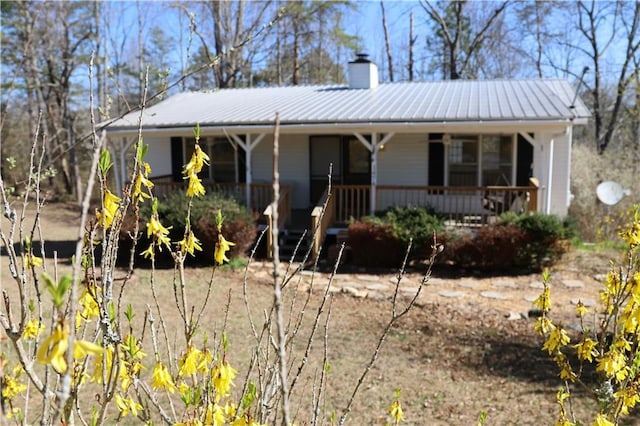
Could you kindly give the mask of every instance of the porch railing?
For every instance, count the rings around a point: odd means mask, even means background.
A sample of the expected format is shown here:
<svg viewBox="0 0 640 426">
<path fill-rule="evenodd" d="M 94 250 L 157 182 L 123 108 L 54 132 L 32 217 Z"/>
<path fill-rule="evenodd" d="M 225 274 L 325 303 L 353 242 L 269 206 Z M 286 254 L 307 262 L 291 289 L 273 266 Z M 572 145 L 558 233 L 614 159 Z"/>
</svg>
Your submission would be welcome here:
<svg viewBox="0 0 640 426">
<path fill-rule="evenodd" d="M 421 188 L 384 186 L 377 188 L 376 209 L 382 211 L 395 206 L 409 206 L 430 207 L 437 213 L 446 217 L 447 222 L 453 225 L 483 225 L 494 222 L 501 214 L 510 211 L 517 213 L 523 213 L 537 210 L 537 188 L 529 187 L 503 187 L 497 186 L 475 187 L 425 187 Z"/>
<path fill-rule="evenodd" d="M 490 186 L 484 187 L 403 186 L 382 185 L 376 186 L 376 210 L 382 211 L 395 206 L 410 206 L 431 207 L 438 213 L 445 216 L 450 225 L 479 226 L 492 222 L 501 214 L 507 211 L 520 213 L 537 211 L 538 189 L 538 179 L 531 178 L 529 186 L 513 187 Z M 312 212 L 312 229 L 319 231 L 314 234 L 312 246 L 314 256 L 318 254 L 327 231 L 334 224 L 344 225 L 352 219 L 357 219 L 370 214 L 371 187 L 367 185 L 334 185 L 323 217 L 321 214 L 323 205 L 327 199 L 327 190 L 323 195 Z"/>
<path fill-rule="evenodd" d="M 291 215 L 291 187 L 287 185 L 280 187 L 280 197 L 278 207 L 278 229 L 282 229 L 290 221 Z M 274 224 L 273 217 L 273 205 L 270 201 L 263 212 L 263 214 L 266 220 L 266 248 L 268 258 L 273 258 L 273 250 L 274 242 L 272 229 Z M 274 197 L 270 196 L 270 200 Z"/>
<path fill-rule="evenodd" d="M 311 216 L 311 229 L 313 241 L 312 242 L 312 250 L 313 260 L 319 254 L 322 243 L 329 227 L 335 222 L 336 204 L 336 198 L 330 195 L 327 188 L 312 211 Z M 325 210 L 323 215 L 323 209 Z M 326 203 L 326 208 L 324 207 Z"/>
<path fill-rule="evenodd" d="M 249 186 L 249 193 L 250 203 L 247 205 L 247 183 L 216 183 L 203 181 L 202 183 L 207 192 L 216 192 L 224 194 L 235 199 L 240 203 L 245 205 L 251 210 L 260 213 L 271 203 L 272 198 L 272 187 L 271 183 L 251 183 Z M 187 187 L 185 182 L 175 182 L 163 179 L 154 179 L 154 194 L 159 197 L 168 195 L 175 191 L 183 190 Z M 282 185 L 283 192 L 290 191 L 290 188 L 286 185 Z M 286 217 L 290 215 L 290 211 L 285 213 Z"/>
<path fill-rule="evenodd" d="M 273 224 L 272 202 L 273 196 L 271 183 L 251 183 L 247 191 L 247 183 L 222 183 L 202 182 L 207 192 L 216 192 L 224 194 L 235 199 L 240 203 L 247 206 L 251 211 L 261 214 L 266 222 L 267 231 L 266 242 L 268 255 L 271 257 L 273 252 L 273 239 L 271 231 Z M 278 207 L 279 228 L 281 229 L 291 220 L 291 185 L 281 184 L 280 189 L 280 201 Z M 170 177 L 164 178 L 154 179 L 154 194 L 159 197 L 162 197 L 170 194 L 174 191 L 180 191 L 186 188 L 186 182 L 173 182 Z M 249 194 L 249 203 L 247 203 L 247 194 Z"/>
</svg>

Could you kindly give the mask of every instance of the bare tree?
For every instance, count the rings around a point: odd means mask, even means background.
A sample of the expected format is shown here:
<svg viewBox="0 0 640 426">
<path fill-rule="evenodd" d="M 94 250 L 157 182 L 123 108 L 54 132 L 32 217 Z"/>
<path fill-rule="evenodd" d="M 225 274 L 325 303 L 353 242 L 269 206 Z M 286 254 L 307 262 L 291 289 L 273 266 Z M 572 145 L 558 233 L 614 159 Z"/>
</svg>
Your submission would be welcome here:
<svg viewBox="0 0 640 426">
<path fill-rule="evenodd" d="M 414 35 L 414 16 L 413 9 L 410 13 L 410 21 L 409 40 L 408 53 L 409 55 L 407 69 L 408 67 L 408 75 L 409 81 L 414 81 L 414 49 L 417 39 Z"/>
<path fill-rule="evenodd" d="M 389 79 L 392 83 L 394 81 L 393 64 L 393 59 L 391 43 L 390 42 L 384 3 L 383 1 L 380 1 L 380 4 L 382 16 L 382 25 L 384 34 L 385 42 L 385 48 L 387 57 L 388 67 Z"/>
<path fill-rule="evenodd" d="M 489 30 L 508 5 L 509 1 L 500 2 L 490 13 L 484 22 L 480 23 L 477 30 L 473 30 L 469 17 L 465 14 L 467 1 L 458 1 L 433 4 L 426 0 L 421 0 L 420 3 L 430 19 L 435 23 L 436 35 L 442 43 L 442 55 L 443 77 L 454 80 L 467 77 L 471 73 L 470 66 L 473 56 L 481 49 Z"/>
<path fill-rule="evenodd" d="M 356 38 L 345 33 L 341 27 L 343 12 L 355 6 L 346 1 L 318 2 L 309 0 L 297 2 L 284 2 L 282 19 L 277 24 L 276 38 L 271 56 L 266 60 L 266 66 L 254 75 L 259 84 L 289 84 L 293 85 L 306 84 L 325 84 L 329 82 L 341 82 L 344 74 L 341 64 L 341 55 L 344 49 L 352 49 L 356 44 Z"/>
<path fill-rule="evenodd" d="M 43 114 L 42 133 L 51 152 L 46 165 L 59 171 L 60 183 L 67 194 L 78 199 L 81 193 L 82 183 L 80 172 L 78 146 L 76 145 L 77 109 L 73 105 L 73 96 L 77 88 L 73 81 L 81 64 L 86 63 L 95 33 L 92 23 L 93 12 L 90 3 L 46 3 L 20 2 L 11 9 L 3 8 L 3 24 L 3 30 L 7 30 L 15 36 L 3 46 L 3 59 L 8 58 L 9 65 L 24 83 L 23 89 L 27 96 L 31 122 L 36 126 L 38 115 Z M 4 56 L 7 51 L 13 51 L 10 56 Z"/>
<path fill-rule="evenodd" d="M 237 87 L 241 81 L 248 86 L 248 78 L 243 81 L 243 77 L 251 74 L 250 70 L 251 58 L 256 54 L 260 43 L 253 43 L 249 45 L 241 43 L 251 34 L 255 34 L 263 23 L 264 17 L 274 4 L 270 1 L 250 2 L 243 0 L 235 2 L 210 1 L 194 5 L 200 7 L 202 12 L 200 16 L 209 18 L 201 19 L 197 23 L 187 6 L 182 6 L 183 11 L 192 18 L 192 31 L 200 42 L 200 49 L 193 59 L 194 63 L 211 63 L 211 69 L 213 76 L 213 82 L 209 82 L 205 77 L 199 85 L 201 87 L 212 86 L 218 88 Z"/>
<path fill-rule="evenodd" d="M 595 140 L 598 152 L 602 154 L 612 142 L 615 131 L 620 124 L 619 120 L 625 98 L 635 76 L 638 72 L 637 63 L 637 57 L 640 47 L 640 2 L 633 2 L 603 3 L 593 0 L 589 2 L 577 1 L 578 30 L 588 45 L 584 48 L 577 46 L 587 57 L 593 72 L 592 82 L 589 86 L 589 93 L 592 106 Z M 613 46 L 617 49 L 624 45 L 624 54 L 621 65 L 615 72 L 614 89 L 612 93 L 604 89 L 603 58 L 605 51 Z M 620 44 L 619 37 L 624 44 Z M 611 75 L 611 71 L 606 72 Z"/>
</svg>

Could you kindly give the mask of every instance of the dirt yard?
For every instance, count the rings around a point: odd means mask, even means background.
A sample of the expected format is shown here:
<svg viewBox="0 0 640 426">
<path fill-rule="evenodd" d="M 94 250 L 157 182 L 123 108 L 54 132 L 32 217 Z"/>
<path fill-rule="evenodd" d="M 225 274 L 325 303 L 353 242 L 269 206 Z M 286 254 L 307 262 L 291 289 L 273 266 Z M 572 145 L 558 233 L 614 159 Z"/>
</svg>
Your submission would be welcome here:
<svg viewBox="0 0 640 426">
<path fill-rule="evenodd" d="M 388 421 L 387 410 L 393 400 L 395 389 L 400 389 L 407 425 L 475 425 L 481 411 L 487 411 L 487 425 L 551 425 L 556 419 L 555 394 L 561 385 L 555 366 L 540 349 L 542 341 L 532 330 L 533 320 L 526 315 L 531 306 L 531 299 L 540 292 L 538 276 L 483 276 L 470 271 L 456 274 L 435 270 L 432 280 L 418 300 L 418 306 L 391 330 L 378 359 L 357 396 L 348 424 L 384 424 Z M 390 317 L 393 272 L 373 275 L 358 271 L 332 278 L 326 274 L 301 273 L 286 289 L 286 302 L 294 304 L 294 314 L 313 283 L 309 312 L 318 306 L 324 287 L 331 284 L 332 303 L 329 329 L 328 352 L 331 367 L 325 407 L 328 414 L 336 410 L 339 415 L 372 353 L 385 324 Z M 606 272 L 610 253 L 574 251 L 565 256 L 552 271 L 552 300 L 556 307 L 552 313 L 570 326 L 576 323 L 574 299 L 597 300 L 598 283 L 593 276 Z M 230 295 L 228 330 L 232 356 L 230 360 L 241 372 L 252 344 L 242 292 L 243 271 L 222 270 L 216 271 L 212 301 L 203 323 L 215 329 L 221 325 L 223 309 Z M 79 214 L 73 205 L 50 205 L 43 211 L 41 228 L 49 248 L 60 248 L 59 257 L 66 257 L 76 237 Z M 248 285 L 251 310 L 258 316 L 273 301 L 269 262 L 257 262 L 249 266 Z M 139 269 L 123 290 L 124 299 L 141 313 L 150 302 L 150 269 Z M 188 271 L 190 300 L 197 301 L 206 289 L 211 268 L 193 268 Z M 589 425 L 596 405 L 584 392 L 576 390 L 573 408 L 579 419 Z M 161 300 L 170 307 L 173 299 L 172 270 L 155 271 Z M 422 277 L 416 270 L 401 282 L 400 300 L 405 302 Z M 300 383 L 299 399 L 293 403 L 304 414 L 308 409 L 304 396 L 310 391 L 311 383 Z M 0 262 L 2 288 L 11 287 L 6 258 L 2 255 Z M 2 230 L 7 232 L 8 221 L 2 217 Z M 298 346 L 292 363 L 300 362 Z M 52 254 L 48 253 L 47 264 L 52 267 Z M 640 424 L 637 416 L 628 424 Z M 28 219 L 24 229 L 32 229 Z M 305 424 L 303 416 L 296 423 Z M 69 267 L 62 262 L 62 271 Z"/>
</svg>

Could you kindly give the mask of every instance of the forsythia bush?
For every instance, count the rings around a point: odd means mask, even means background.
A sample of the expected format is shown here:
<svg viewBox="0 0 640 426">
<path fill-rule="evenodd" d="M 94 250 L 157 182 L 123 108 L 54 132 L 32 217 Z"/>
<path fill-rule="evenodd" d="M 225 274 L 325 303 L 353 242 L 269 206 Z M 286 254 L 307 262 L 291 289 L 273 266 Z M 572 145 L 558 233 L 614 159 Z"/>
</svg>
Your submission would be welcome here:
<svg viewBox="0 0 640 426">
<path fill-rule="evenodd" d="M 543 275 L 544 290 L 535 303 L 543 314 L 536 322 L 535 330 L 546 338 L 543 347 L 558 365 L 564 385 L 558 392 L 557 397 L 560 411 L 556 425 L 564 426 L 581 425 L 572 415 L 568 407 L 573 385 L 578 384 L 587 389 L 598 402 L 599 409 L 590 425 L 605 426 L 619 425 L 640 400 L 640 207 L 635 205 L 631 222 L 620 234 L 627 247 L 624 260 L 620 265 L 612 265 L 601 292 L 600 309 L 591 313 L 582 303 L 578 303 L 576 310 L 580 319 L 581 331 L 579 338 L 573 341 L 565 328 L 550 317 L 551 301 L 551 292 L 548 272 Z M 594 387 L 582 379 L 587 366 L 594 366 L 597 373 L 597 383 Z M 578 364 L 572 364 L 569 356 L 574 353 Z"/>
</svg>

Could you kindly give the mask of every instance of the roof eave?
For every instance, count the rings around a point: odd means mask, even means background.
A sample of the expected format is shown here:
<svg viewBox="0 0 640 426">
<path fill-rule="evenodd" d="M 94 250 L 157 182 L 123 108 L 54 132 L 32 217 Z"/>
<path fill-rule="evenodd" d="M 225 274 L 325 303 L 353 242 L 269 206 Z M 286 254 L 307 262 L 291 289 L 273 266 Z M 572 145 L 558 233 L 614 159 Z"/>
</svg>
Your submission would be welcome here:
<svg viewBox="0 0 640 426">
<path fill-rule="evenodd" d="M 347 132 L 357 131 L 363 129 L 375 129 L 382 132 L 418 132 L 424 130 L 438 131 L 444 127 L 453 129 L 473 127 L 487 128 L 504 127 L 505 129 L 516 130 L 523 128 L 551 127 L 581 125 L 588 123 L 586 118 L 556 118 L 550 119 L 488 120 L 451 121 L 403 121 L 383 122 L 365 121 L 343 122 L 281 122 L 279 126 L 282 133 L 301 133 L 334 132 L 338 131 Z M 201 134 L 214 133 L 269 133 L 274 131 L 274 124 L 254 124 L 226 123 L 228 124 L 214 125 L 200 124 Z M 193 124 L 187 125 L 171 126 L 143 127 L 142 133 L 146 135 L 171 136 L 189 136 L 193 134 Z M 111 136 L 138 136 L 138 126 L 134 127 L 124 127 L 107 129 L 107 133 Z"/>
</svg>

